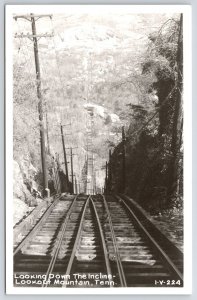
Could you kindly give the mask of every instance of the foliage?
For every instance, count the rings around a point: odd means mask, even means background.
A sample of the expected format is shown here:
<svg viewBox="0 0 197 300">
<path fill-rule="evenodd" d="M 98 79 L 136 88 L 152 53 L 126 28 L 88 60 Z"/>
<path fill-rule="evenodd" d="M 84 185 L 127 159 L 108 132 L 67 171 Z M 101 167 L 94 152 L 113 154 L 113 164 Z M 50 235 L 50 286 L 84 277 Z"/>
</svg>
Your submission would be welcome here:
<svg viewBox="0 0 197 300">
<path fill-rule="evenodd" d="M 156 212 L 167 207 L 175 206 L 178 207 L 182 206 L 182 163 L 181 144 L 182 128 L 179 124 L 182 117 L 181 108 L 181 94 L 177 92 L 177 85 L 179 84 L 178 71 L 180 74 L 180 69 L 181 61 L 178 61 L 177 56 L 180 41 L 181 29 L 180 20 L 167 20 L 158 32 L 154 33 L 149 36 L 150 41 L 149 46 L 142 65 L 142 78 L 145 79 L 142 90 L 144 94 L 143 100 L 136 105 L 131 103 L 127 105 L 129 109 L 128 114 L 131 120 L 127 133 L 126 148 L 126 185 L 125 192 L 139 201 L 148 209 Z M 117 186 L 117 182 L 120 182 L 124 171 L 122 167 L 123 159 L 121 154 L 123 149 L 120 143 L 113 153 L 111 162 L 112 174 L 111 189 L 117 192 L 122 191 L 121 186 Z M 178 140 L 180 142 L 174 151 L 173 144 L 177 144 Z"/>
<path fill-rule="evenodd" d="M 64 124 L 64 133 L 66 148 L 75 147 L 73 160 L 75 173 L 79 182 L 84 178 L 85 159 L 87 155 L 87 124 L 90 120 L 87 110 L 87 105 L 94 105 L 92 136 L 96 170 L 101 170 L 98 180 L 101 188 L 104 183 L 105 171 L 102 167 L 108 159 L 109 148 L 114 148 L 113 158 L 114 164 L 113 188 L 121 188 L 121 140 L 121 129 L 124 124 L 127 133 L 126 158 L 128 173 L 126 178 L 127 192 L 141 201 L 153 205 L 153 198 L 158 199 L 163 186 L 168 190 L 169 184 L 167 180 L 170 169 L 172 153 L 172 137 L 175 107 L 174 103 L 175 93 L 169 94 L 176 85 L 178 79 L 177 52 L 179 25 L 178 15 L 168 20 L 166 16 L 157 14 L 148 16 L 143 14 L 126 16 L 123 22 L 122 16 L 105 19 L 102 15 L 102 19 L 90 16 L 71 16 L 67 19 L 57 16 L 55 27 L 55 39 L 39 39 L 39 52 L 41 71 L 41 84 L 44 112 L 44 121 L 41 125 L 38 119 L 38 103 L 36 95 L 36 87 L 33 48 L 32 42 L 22 38 L 15 42 L 14 66 L 14 158 L 20 163 L 26 156 L 37 169 L 37 182 L 42 185 L 39 130 L 42 126 L 49 138 L 46 142 L 46 149 L 50 147 L 50 154 L 47 155 L 48 177 L 51 178 L 51 158 L 59 154 L 60 167 L 64 172 L 64 160 L 60 128 L 60 124 Z M 161 28 L 155 33 L 149 25 L 154 23 Z M 70 152 L 67 148 L 68 166 L 70 176 Z M 121 23 L 127 22 L 121 31 Z"/>
</svg>

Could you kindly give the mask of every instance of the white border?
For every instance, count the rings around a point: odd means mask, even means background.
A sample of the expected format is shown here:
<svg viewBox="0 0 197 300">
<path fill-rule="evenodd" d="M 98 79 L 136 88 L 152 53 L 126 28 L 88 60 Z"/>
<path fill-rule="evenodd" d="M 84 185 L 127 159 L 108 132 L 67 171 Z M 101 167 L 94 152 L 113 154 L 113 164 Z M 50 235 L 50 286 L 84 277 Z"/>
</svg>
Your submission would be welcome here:
<svg viewBox="0 0 197 300">
<path fill-rule="evenodd" d="M 57 295 L 64 294 L 155 294 L 192 294 L 192 199 L 192 108 L 192 97 L 191 93 L 192 89 L 192 80 L 191 75 L 192 71 L 191 64 L 191 5 L 6 5 L 6 28 L 5 33 L 6 49 L 5 53 L 6 65 L 6 184 L 6 276 L 6 294 L 53 294 Z M 81 12 L 95 14 L 98 12 L 113 13 L 117 12 L 128 13 L 183 13 L 184 49 L 184 258 L 184 288 L 161 288 L 157 287 L 153 288 L 116 288 L 112 289 L 104 288 L 91 288 L 75 288 L 71 289 L 53 288 L 19 288 L 13 287 L 13 251 L 12 247 L 13 235 L 13 231 L 12 227 L 13 221 L 13 189 L 12 185 L 8 184 L 13 176 L 13 115 L 12 92 L 13 85 L 12 83 L 13 53 L 12 36 L 13 38 L 12 23 L 12 18 L 13 14 L 32 13 L 64 13 L 64 11 L 71 13 Z"/>
</svg>

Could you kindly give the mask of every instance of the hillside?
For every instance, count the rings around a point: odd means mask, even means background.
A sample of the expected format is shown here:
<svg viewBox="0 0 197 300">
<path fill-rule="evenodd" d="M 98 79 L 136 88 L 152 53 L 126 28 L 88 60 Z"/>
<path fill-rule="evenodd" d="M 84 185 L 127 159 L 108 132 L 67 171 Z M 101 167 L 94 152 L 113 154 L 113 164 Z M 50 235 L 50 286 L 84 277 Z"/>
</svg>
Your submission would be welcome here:
<svg viewBox="0 0 197 300">
<path fill-rule="evenodd" d="M 64 124 L 64 131 L 66 148 L 72 147 L 75 155 L 73 158 L 74 170 L 78 183 L 82 181 L 82 175 L 87 154 L 87 124 L 90 119 L 88 107 L 92 106 L 93 114 L 92 136 L 97 188 L 102 189 L 105 183 L 105 163 L 109 155 L 109 149 L 114 149 L 121 141 L 122 125 L 129 134 L 139 127 L 154 111 L 159 102 L 158 89 L 152 85 L 159 81 L 155 70 L 156 53 L 152 52 L 153 42 L 149 36 L 159 31 L 163 24 L 170 18 L 174 18 L 178 20 L 179 16 L 175 15 L 155 14 L 142 14 L 138 15 L 130 14 L 97 14 L 93 15 L 80 13 L 75 15 L 54 15 L 52 20 L 38 20 L 37 32 L 53 32 L 54 36 L 50 38 L 42 38 L 38 41 L 41 72 L 41 85 L 44 108 L 44 123 L 40 124 L 38 120 L 35 72 L 32 41 L 26 38 L 20 38 L 14 39 L 14 158 L 20 169 L 25 185 L 36 186 L 35 190 L 42 191 L 42 183 L 40 153 L 39 129 L 43 127 L 47 137 L 46 141 L 48 173 L 50 179 L 51 157 L 56 157 L 58 152 L 60 165 L 64 172 L 64 160 L 60 128 L 60 124 Z M 18 34 L 32 31 L 30 25 L 25 20 L 20 21 L 13 21 L 14 32 Z M 155 64 L 149 75 L 144 71 L 145 61 L 150 59 L 151 54 Z M 26 159 L 35 170 L 34 176 L 29 176 L 30 171 L 24 172 L 22 163 Z M 147 116 L 141 117 L 136 111 L 132 110 L 133 105 L 143 106 Z M 160 64 L 168 65 L 167 57 L 156 56 Z M 150 125 L 151 129 L 159 124 L 158 116 Z M 69 176 L 70 174 L 70 164 L 69 149 L 67 149 Z M 133 192 L 128 187 L 129 193 Z M 156 129 L 155 134 L 159 133 Z"/>
</svg>

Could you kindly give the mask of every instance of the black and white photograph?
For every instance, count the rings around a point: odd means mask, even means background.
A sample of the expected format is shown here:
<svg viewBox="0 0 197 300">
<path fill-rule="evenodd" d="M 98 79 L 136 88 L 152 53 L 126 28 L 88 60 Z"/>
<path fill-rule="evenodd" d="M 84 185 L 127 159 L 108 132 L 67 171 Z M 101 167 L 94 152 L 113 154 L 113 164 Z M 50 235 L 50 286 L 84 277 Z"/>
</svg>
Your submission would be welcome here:
<svg viewBox="0 0 197 300">
<path fill-rule="evenodd" d="M 6 5 L 6 244 L 6 282 L 8 294 L 94 294 L 160 294 L 185 294 L 191 291 L 191 232 L 190 149 L 191 90 L 189 82 L 191 74 L 190 15 L 190 6 L 159 5 Z"/>
</svg>

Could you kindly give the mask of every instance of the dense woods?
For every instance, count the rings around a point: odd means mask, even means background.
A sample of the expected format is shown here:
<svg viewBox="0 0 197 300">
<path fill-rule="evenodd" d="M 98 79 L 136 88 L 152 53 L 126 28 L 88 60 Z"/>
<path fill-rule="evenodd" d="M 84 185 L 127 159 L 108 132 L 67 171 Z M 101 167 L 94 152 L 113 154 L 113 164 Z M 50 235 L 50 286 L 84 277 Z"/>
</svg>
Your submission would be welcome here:
<svg viewBox="0 0 197 300">
<path fill-rule="evenodd" d="M 142 100 L 138 105 L 129 104 L 128 108 L 131 120 L 126 136 L 126 140 L 121 142 L 115 149 L 109 161 L 109 174 L 106 187 L 109 191 L 122 192 L 128 194 L 140 201 L 143 206 L 150 210 L 160 211 L 165 208 L 182 206 L 183 186 L 183 164 L 182 141 L 182 128 L 183 124 L 182 107 L 182 76 L 183 74 L 182 15 L 179 20 L 170 19 L 163 24 L 159 31 L 154 33 L 149 36 L 150 42 L 142 67 L 142 76 L 147 83 L 146 77 L 153 78 L 145 88 L 144 98 L 152 99 L 152 109 L 148 109 L 146 101 Z M 122 179 L 125 175 L 126 181 L 125 185 Z M 126 163 L 124 161 L 124 151 Z"/>
<path fill-rule="evenodd" d="M 34 193 L 43 193 L 42 170 L 40 156 L 40 147 L 39 130 L 42 129 L 46 135 L 47 174 L 50 188 L 53 193 L 57 185 L 54 178 L 54 168 L 60 172 L 62 191 L 67 191 L 64 185 L 65 179 L 64 156 L 62 145 L 60 124 L 64 124 L 64 135 L 67 152 L 69 180 L 71 172 L 70 147 L 75 149 L 73 158 L 74 174 L 79 186 L 83 180 L 86 167 L 87 148 L 86 141 L 86 126 L 89 119 L 88 107 L 93 107 L 92 124 L 92 132 L 94 163 L 97 193 L 104 188 L 107 193 L 112 192 L 127 193 L 152 212 L 173 207 L 182 207 L 183 181 L 183 168 L 182 129 L 183 125 L 182 106 L 183 43 L 182 28 L 182 15 L 130 15 L 123 16 L 104 17 L 87 15 L 71 16 L 55 15 L 52 21 L 39 21 L 38 28 L 41 32 L 46 28 L 54 31 L 54 37 L 39 40 L 39 53 L 40 57 L 42 94 L 44 106 L 44 122 L 38 121 L 38 102 L 36 94 L 36 83 L 32 41 L 22 38 L 14 40 L 14 66 L 13 70 L 14 86 L 13 94 L 14 108 L 14 157 L 16 168 L 16 181 L 22 193 L 15 189 L 13 196 L 29 205 Z M 30 30 L 30 25 L 23 21 L 13 23 L 16 32 L 25 32 Z M 105 168 L 108 160 L 107 179 Z"/>
</svg>

